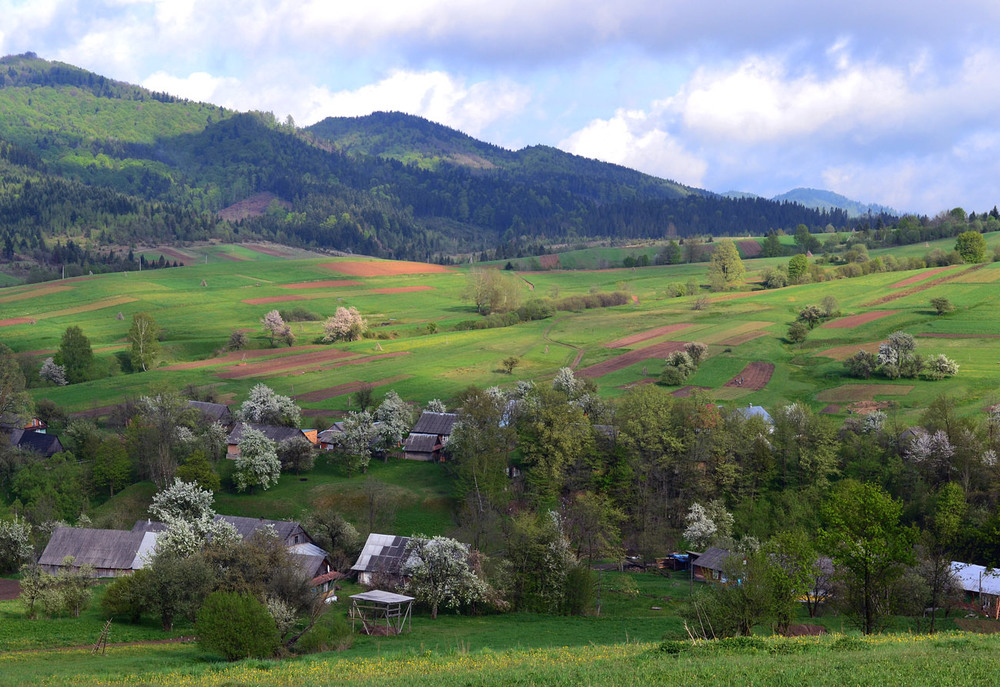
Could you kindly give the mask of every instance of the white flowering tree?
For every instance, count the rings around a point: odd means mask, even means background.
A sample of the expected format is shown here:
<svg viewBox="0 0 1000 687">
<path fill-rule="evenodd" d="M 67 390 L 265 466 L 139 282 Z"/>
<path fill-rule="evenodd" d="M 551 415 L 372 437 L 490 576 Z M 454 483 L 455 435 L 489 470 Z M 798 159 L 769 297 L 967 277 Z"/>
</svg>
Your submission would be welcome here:
<svg viewBox="0 0 1000 687">
<path fill-rule="evenodd" d="M 31 527 L 26 521 L 15 516 L 12 520 L 0 519 L 0 572 L 7 573 L 18 570 L 22 562 L 33 558 L 33 548 L 30 542 Z"/>
<path fill-rule="evenodd" d="M 371 458 L 372 447 L 379 438 L 378 429 L 374 424 L 373 415 L 367 411 L 349 413 L 342 423 L 343 433 L 338 439 L 338 451 L 348 458 L 347 465 L 348 476 L 352 475 L 355 470 L 366 471 Z"/>
<path fill-rule="evenodd" d="M 258 486 L 265 490 L 276 484 L 280 476 L 281 464 L 274 443 L 260 431 L 244 426 L 242 438 L 239 443 L 239 454 L 235 462 L 235 469 L 233 475 L 238 491 L 243 491 L 249 488 L 252 494 L 254 487 Z"/>
<path fill-rule="evenodd" d="M 39 371 L 39 377 L 44 380 L 48 381 L 58 386 L 63 386 L 67 385 L 66 373 L 66 369 L 64 365 L 55 364 L 53 357 L 47 357 L 43 363 Z"/>
<path fill-rule="evenodd" d="M 407 592 L 430 607 L 432 619 L 436 619 L 439 607 L 456 609 L 483 599 L 487 596 L 488 586 L 473 570 L 470 564 L 470 550 L 466 545 L 453 539 L 438 536 L 429 539 L 423 536 L 415 536 L 410 539 L 407 545 L 405 561 L 402 568 L 403 575 L 409 578 L 406 587 Z"/>
<path fill-rule="evenodd" d="M 409 433 L 413 423 L 412 410 L 401 398 L 396 392 L 391 390 L 387 394 L 374 413 L 373 418 L 377 425 L 380 448 L 386 452 L 398 446 Z"/>
<path fill-rule="evenodd" d="M 445 403 L 439 399 L 432 399 L 428 401 L 424 409 L 425 411 L 430 412 L 443 413 L 447 412 L 447 407 Z"/>
<path fill-rule="evenodd" d="M 354 306 L 346 308 L 341 306 L 336 309 L 335 314 L 327 319 L 324 324 L 324 334 L 323 341 L 328 343 L 335 341 L 353 341 L 361 339 L 368 329 L 368 323 Z"/>
<path fill-rule="evenodd" d="M 707 507 L 697 503 L 692 504 L 685 519 L 687 526 L 683 534 L 684 538 L 694 546 L 701 548 L 707 547 L 716 539 L 729 536 L 734 521 L 732 516 L 725 508 L 721 501 L 716 500 L 709 503 Z"/>
<path fill-rule="evenodd" d="M 275 309 L 268 312 L 261 318 L 260 323 L 268 336 L 271 346 L 273 346 L 275 338 L 282 338 L 286 330 L 290 330 L 287 326 L 278 310 Z"/>
<path fill-rule="evenodd" d="M 236 414 L 238 420 L 249 423 L 297 427 L 301 419 L 301 410 L 290 397 L 278 394 L 265 384 L 261 383 L 254 386 Z"/>
<path fill-rule="evenodd" d="M 232 525 L 223 521 L 215 521 L 216 514 L 213 508 L 214 497 L 211 491 L 202 488 L 195 482 L 184 482 L 175 477 L 174 484 L 155 494 L 149 509 L 150 514 L 167 525 L 167 529 L 157 537 L 156 554 L 164 553 L 186 557 L 200 550 L 210 538 L 218 543 L 237 540 L 241 537 Z"/>
<path fill-rule="evenodd" d="M 924 375 L 929 379 L 938 380 L 953 376 L 958 373 L 959 365 L 955 361 L 942 354 L 936 354 L 927 359 Z"/>
<path fill-rule="evenodd" d="M 553 380 L 552 388 L 556 390 L 565 393 L 569 398 L 574 398 L 581 389 L 581 382 L 577 380 L 571 368 L 567 367 L 563 367 L 558 370 Z"/>
</svg>

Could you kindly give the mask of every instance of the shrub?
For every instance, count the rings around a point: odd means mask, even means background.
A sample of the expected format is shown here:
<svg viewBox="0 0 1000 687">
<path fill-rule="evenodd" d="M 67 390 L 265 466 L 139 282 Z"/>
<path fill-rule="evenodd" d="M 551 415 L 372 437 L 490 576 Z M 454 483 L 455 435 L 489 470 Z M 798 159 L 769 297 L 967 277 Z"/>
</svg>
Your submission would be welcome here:
<svg viewBox="0 0 1000 687">
<path fill-rule="evenodd" d="M 844 361 L 844 365 L 848 374 L 853 377 L 864 379 L 869 379 L 878 366 L 878 361 L 876 356 L 872 353 L 860 349 L 858 352 Z"/>
<path fill-rule="evenodd" d="M 940 354 L 929 357 L 926 362 L 924 375 L 927 379 L 938 380 L 957 374 L 959 367 L 955 361 L 948 358 L 944 354 Z"/>
<path fill-rule="evenodd" d="M 293 321 L 297 322 L 304 321 L 318 321 L 323 318 L 318 314 L 311 311 L 301 306 L 298 306 L 289 310 L 280 310 L 279 313 L 285 322 Z"/>
<path fill-rule="evenodd" d="M 566 594 L 564 600 L 564 610 L 567 615 L 582 615 L 592 606 L 594 598 L 594 580 L 590 568 L 583 564 L 578 564 L 568 570 L 566 578 Z"/>
<path fill-rule="evenodd" d="M 805 324 L 801 322 L 793 322 L 790 326 L 786 335 L 787 340 L 791 343 L 800 343 L 806 339 L 810 328 Z"/>
<path fill-rule="evenodd" d="M 133 574 L 117 578 L 107 586 L 105 594 L 101 601 L 101 607 L 108 616 L 126 616 L 131 624 L 135 624 L 140 621 L 142 612 L 146 609 L 147 605 L 144 598 L 144 584 L 148 574 L 148 570 L 140 569 Z"/>
<path fill-rule="evenodd" d="M 215 592 L 207 597 L 197 616 L 198 643 L 205 649 L 219 653 L 229 661 L 247 658 L 265 658 L 273 656 L 278 649 L 279 639 L 276 624 L 265 606 L 251 595 L 226 592 Z"/>
<path fill-rule="evenodd" d="M 946 297 L 939 297 L 931 299 L 931 304 L 937 315 L 943 315 L 954 311 L 954 306 Z"/>
</svg>

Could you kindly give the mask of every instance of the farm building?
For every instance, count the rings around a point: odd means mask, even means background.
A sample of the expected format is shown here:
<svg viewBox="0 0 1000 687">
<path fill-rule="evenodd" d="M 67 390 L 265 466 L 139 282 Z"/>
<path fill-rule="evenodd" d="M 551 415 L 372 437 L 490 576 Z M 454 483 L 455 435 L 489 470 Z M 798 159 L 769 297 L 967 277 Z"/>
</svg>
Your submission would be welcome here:
<svg viewBox="0 0 1000 687">
<path fill-rule="evenodd" d="M 73 568 L 88 564 L 95 567 L 97 577 L 113 577 L 129 574 L 144 567 L 145 560 L 154 550 L 157 532 L 151 531 L 131 531 L 61 527 L 55 529 L 38 562 L 44 571 L 53 574 L 64 567 L 63 562 L 68 555 L 74 557 Z"/>
<path fill-rule="evenodd" d="M 217 422 L 225 428 L 230 429 L 234 426 L 235 420 L 228 406 L 223 404 L 195 401 L 187 401 L 187 407 L 197 411 L 205 421 L 212 423 Z"/>
<path fill-rule="evenodd" d="M 773 418 L 763 406 L 747 405 L 749 406 L 737 408 L 737 410 L 744 418 L 748 420 L 755 417 L 761 418 L 773 431 Z"/>
<path fill-rule="evenodd" d="M 317 437 L 321 450 L 332 450 L 335 448 L 339 438 L 344 434 L 343 422 L 335 422 L 330 428 L 318 433 Z"/>
<path fill-rule="evenodd" d="M 11 446 L 30 451 L 46 458 L 63 451 L 64 449 L 58 437 L 41 431 L 27 430 L 18 428 L 10 430 L 7 434 Z"/>
<path fill-rule="evenodd" d="M 723 567 L 731 552 L 725 549 L 715 547 L 711 547 L 702 553 L 688 552 L 691 557 L 691 567 L 693 579 L 701 581 L 712 581 L 725 582 L 723 575 Z"/>
<path fill-rule="evenodd" d="M 277 443 L 298 437 L 304 438 L 314 445 L 319 443 L 316 429 L 299 429 L 282 426 L 239 423 L 233 429 L 227 437 L 227 457 L 234 460 L 239 454 L 239 443 L 243 436 L 244 428 L 249 427 L 261 432 L 273 442 Z"/>
<path fill-rule="evenodd" d="M 1000 617 L 1000 570 L 961 562 L 951 561 L 951 572 L 961 589 L 985 611 L 995 618 Z"/>
<path fill-rule="evenodd" d="M 388 586 L 397 586 L 403 581 L 402 568 L 406 555 L 406 546 L 410 538 L 372 533 L 368 537 L 356 563 L 350 570 L 358 574 L 358 583 L 367 586 L 381 585 Z"/>
<path fill-rule="evenodd" d="M 444 413 L 424 411 L 402 445 L 404 458 L 424 461 L 443 460 L 442 452 L 450 437 L 458 417 L 456 413 Z"/>
</svg>

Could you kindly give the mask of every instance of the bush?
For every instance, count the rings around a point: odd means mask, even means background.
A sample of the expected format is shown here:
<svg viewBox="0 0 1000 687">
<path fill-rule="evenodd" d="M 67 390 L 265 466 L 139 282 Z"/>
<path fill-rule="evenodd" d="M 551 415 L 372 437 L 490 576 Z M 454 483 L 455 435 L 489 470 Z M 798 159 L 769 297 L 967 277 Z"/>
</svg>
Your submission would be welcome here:
<svg viewBox="0 0 1000 687">
<path fill-rule="evenodd" d="M 594 598 L 594 580 L 590 568 L 583 564 L 578 564 L 568 570 L 566 578 L 566 592 L 564 600 L 564 610 L 567 615 L 581 615 L 591 608 Z"/>
<path fill-rule="evenodd" d="M 198 644 L 204 648 L 219 653 L 229 661 L 247 658 L 265 658 L 273 656 L 278 649 L 279 639 L 276 624 L 266 607 L 253 596 L 228 592 L 215 592 L 208 596 L 197 615 Z"/>
<path fill-rule="evenodd" d="M 939 297 L 931 299 L 931 304 L 937 315 L 943 315 L 954 311 L 954 306 L 946 297 Z"/>
<path fill-rule="evenodd" d="M 353 633 L 343 617 L 333 613 L 326 613 L 314 626 L 299 639 L 295 646 L 296 652 L 301 653 L 314 653 L 338 650 L 345 650 L 351 647 L 353 642 Z"/>
<path fill-rule="evenodd" d="M 787 340 L 791 343 L 800 343 L 806 339 L 810 328 L 802 322 L 793 322 L 790 326 L 786 335 Z"/>
<path fill-rule="evenodd" d="M 322 319 L 322 316 L 307 309 L 301 306 L 298 306 L 289 310 L 280 310 L 279 313 L 285 322 L 293 321 L 297 322 L 302 321 L 318 321 Z"/>
<path fill-rule="evenodd" d="M 142 614 L 147 605 L 144 599 L 144 584 L 148 574 L 148 570 L 140 569 L 133 574 L 117 578 L 107 586 L 105 594 L 101 601 L 101 606 L 106 616 L 126 616 L 131 624 L 139 623 Z"/>
<path fill-rule="evenodd" d="M 860 349 L 858 352 L 844 361 L 844 365 L 847 372 L 850 376 L 863 379 L 869 379 L 875 371 L 878 365 L 877 357 L 872 353 Z"/>
</svg>

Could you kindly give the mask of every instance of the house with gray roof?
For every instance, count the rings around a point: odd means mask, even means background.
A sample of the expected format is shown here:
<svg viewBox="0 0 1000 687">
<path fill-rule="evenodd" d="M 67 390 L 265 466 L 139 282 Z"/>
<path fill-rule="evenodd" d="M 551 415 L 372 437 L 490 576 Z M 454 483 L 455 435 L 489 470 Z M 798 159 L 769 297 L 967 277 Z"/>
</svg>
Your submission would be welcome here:
<svg viewBox="0 0 1000 687">
<path fill-rule="evenodd" d="M 247 427 L 260 431 L 269 439 L 277 444 L 290 439 L 300 437 L 305 439 L 314 445 L 318 444 L 317 429 L 301 429 L 283 426 L 246 423 L 238 423 L 227 437 L 227 458 L 234 459 L 239 455 L 239 444 Z"/>
<path fill-rule="evenodd" d="M 732 555 L 730 551 L 716 547 L 710 547 L 700 554 L 693 552 L 688 552 L 691 556 L 692 575 L 695 580 L 706 581 L 724 582 L 723 569 L 727 559 Z"/>
<path fill-rule="evenodd" d="M 444 413 L 424 411 L 405 440 L 403 446 L 403 457 L 407 459 L 427 461 L 443 459 L 443 451 L 451 435 L 458 418 L 457 413 Z"/>
<path fill-rule="evenodd" d="M 402 568 L 406 557 L 406 548 L 410 538 L 391 535 L 372 533 L 368 537 L 356 563 L 350 570 L 357 573 L 359 583 L 366 586 L 397 586 L 403 582 Z"/>
<path fill-rule="evenodd" d="M 30 451 L 46 458 L 63 451 L 64 449 L 58 437 L 42 431 L 38 431 L 19 429 L 12 429 L 8 435 L 11 446 Z"/>
<path fill-rule="evenodd" d="M 224 404 L 196 401 L 187 401 L 187 407 L 195 410 L 201 415 L 202 419 L 210 423 L 218 422 L 222 426 L 227 429 L 231 429 L 235 423 L 235 419 L 229 407 Z"/>
<path fill-rule="evenodd" d="M 97 577 L 115 577 L 129 574 L 144 567 L 148 558 L 153 552 L 158 533 L 154 531 L 131 531 L 61 527 L 55 529 L 45 549 L 37 562 L 46 573 L 54 574 L 64 567 L 64 558 L 72 555 L 74 568 L 87 564 L 94 566 Z"/>
</svg>

